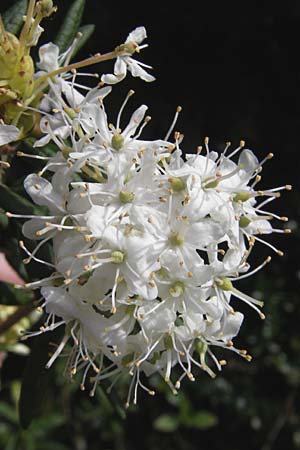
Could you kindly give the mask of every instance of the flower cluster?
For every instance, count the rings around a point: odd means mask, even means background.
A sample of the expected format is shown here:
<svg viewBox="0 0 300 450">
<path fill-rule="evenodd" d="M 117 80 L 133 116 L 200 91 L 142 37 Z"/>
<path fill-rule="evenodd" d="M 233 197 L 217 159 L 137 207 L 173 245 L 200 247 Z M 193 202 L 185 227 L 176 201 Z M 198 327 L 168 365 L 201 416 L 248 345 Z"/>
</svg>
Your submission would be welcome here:
<svg viewBox="0 0 300 450">
<path fill-rule="evenodd" d="M 232 151 L 228 142 L 220 154 L 209 149 L 209 139 L 194 153 L 182 154 L 182 135 L 174 129 L 181 107 L 177 108 L 174 119 L 165 137 L 150 141 L 141 139 L 142 130 L 150 120 L 145 104 L 134 111 L 128 124 L 123 124 L 122 113 L 133 92 L 129 92 L 121 107 L 114 126 L 108 120 L 104 105 L 111 90 L 109 86 L 97 86 L 83 95 L 76 80 L 77 72 L 71 72 L 69 78 L 58 74 L 50 82 L 50 91 L 43 101 L 49 112 L 44 112 L 40 127 L 43 135 L 36 143 L 37 148 L 53 140 L 59 150 L 54 157 L 35 156 L 47 162 L 39 174 L 30 174 L 25 181 L 26 191 L 35 203 L 48 208 L 49 214 L 44 216 L 21 216 L 28 219 L 23 226 L 23 233 L 27 238 L 39 241 L 34 251 L 30 252 L 21 241 L 21 246 L 28 256 L 26 263 L 34 260 L 51 267 L 54 271 L 50 277 L 28 284 L 29 289 L 41 289 L 42 305 L 49 317 L 40 332 L 50 331 L 65 324 L 65 336 L 47 363 L 49 368 L 69 341 L 73 344 L 67 364 L 71 376 L 83 368 L 82 389 L 92 382 L 91 396 L 99 382 L 111 377 L 113 383 L 124 374 L 132 376 L 126 405 L 137 400 L 138 386 L 153 395 L 154 391 L 141 380 L 157 371 L 176 394 L 184 377 L 194 381 L 193 368 L 198 366 L 212 376 L 227 362 L 217 358 L 213 351 L 215 347 L 231 350 L 249 361 L 251 357 L 246 350 L 236 348 L 232 340 L 238 334 L 244 316 L 231 305 L 233 297 L 237 308 L 240 300 L 256 311 L 262 320 L 266 316 L 261 312 L 262 302 L 238 290 L 236 282 L 255 273 L 271 260 L 270 256 L 253 270 L 247 260 L 256 242 L 266 245 L 278 254 L 283 253 L 261 237 L 266 233 L 288 233 L 289 229 L 273 228 L 269 219 L 287 222 L 287 218 L 265 211 L 264 207 L 279 196 L 281 190 L 291 188 L 287 186 L 263 190 L 256 190 L 263 164 L 271 158 L 272 153 L 260 162 L 243 141 Z M 116 62 L 114 75 L 104 76 L 105 81 L 114 82 L 126 74 L 126 63 L 135 75 L 140 67 L 134 66 L 128 55 Z M 56 65 L 58 50 L 52 43 L 41 49 L 40 70 L 56 70 L 46 64 Z M 54 259 L 51 263 L 38 258 L 39 249 L 49 240 L 53 241 Z M 146 34 L 140 27 L 135 40 L 139 43 Z M 174 380 L 173 366 L 178 366 L 181 374 Z M 142 70 L 138 76 L 150 79 Z M 10 217 L 20 217 L 9 212 Z"/>
<path fill-rule="evenodd" d="M 124 79 L 128 70 L 135 77 L 139 77 L 148 82 L 156 79 L 146 71 L 149 66 L 131 57 L 147 46 L 147 44 L 140 45 L 146 37 L 146 31 L 144 27 L 138 27 L 130 33 L 124 43 L 116 47 L 113 51 L 103 54 L 98 53 L 84 60 L 70 64 L 73 55 L 81 37 L 81 33 L 77 34 L 71 46 L 59 56 L 59 47 L 50 43 L 39 48 L 40 62 L 36 68 L 31 53 L 32 47 L 37 46 L 40 37 L 44 30 L 40 25 L 43 19 L 52 15 L 57 9 L 52 0 L 29 0 L 27 11 L 19 38 L 6 30 L 0 14 L 0 146 L 23 139 L 33 130 L 36 124 L 35 109 L 44 107 L 41 104 L 44 91 L 53 85 L 52 79 L 57 75 L 62 75 L 55 78 L 63 93 L 69 84 L 64 80 L 64 76 L 72 76 L 71 71 L 103 61 L 115 59 L 114 74 L 102 74 L 102 82 L 108 84 L 115 84 Z M 0 160 L 0 165 L 4 163 Z"/>
</svg>

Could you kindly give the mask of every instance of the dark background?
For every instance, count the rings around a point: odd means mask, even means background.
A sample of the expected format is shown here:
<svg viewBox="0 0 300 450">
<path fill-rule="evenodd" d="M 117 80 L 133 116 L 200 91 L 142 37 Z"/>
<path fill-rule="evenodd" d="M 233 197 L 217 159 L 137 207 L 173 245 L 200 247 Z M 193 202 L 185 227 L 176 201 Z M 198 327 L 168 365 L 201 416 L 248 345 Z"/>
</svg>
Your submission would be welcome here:
<svg viewBox="0 0 300 450">
<path fill-rule="evenodd" d="M 196 383 L 184 383 L 182 396 L 176 401 L 171 399 L 166 390 L 154 379 L 158 395 L 155 399 L 140 395 L 139 406 L 123 419 L 105 404 L 101 393 L 94 402 L 76 388 L 71 396 L 67 383 L 57 375 L 48 409 L 49 417 L 62 409 L 65 420 L 42 438 L 54 442 L 52 448 L 73 448 L 77 450 L 128 450 L 135 449 L 156 450 L 192 450 L 209 446 L 212 450 L 275 450 L 300 448 L 300 414 L 299 391 L 300 380 L 299 293 L 299 231 L 300 75 L 299 53 L 300 41 L 300 2 L 242 1 L 181 2 L 177 7 L 174 3 L 128 2 L 121 3 L 87 0 L 82 24 L 95 23 L 97 31 L 76 58 L 84 58 L 97 52 L 106 53 L 125 40 L 129 32 L 141 24 L 147 28 L 149 46 L 136 58 L 152 66 L 156 81 L 149 84 L 128 75 L 125 81 L 115 87 L 106 104 L 112 123 L 128 90 L 133 88 L 137 93 L 131 100 L 124 115 L 125 123 L 133 109 L 143 103 L 148 105 L 152 120 L 143 133 L 145 139 L 163 138 L 172 120 L 177 104 L 183 107 L 176 129 L 185 134 L 182 149 L 189 154 L 209 136 L 212 149 L 221 150 L 228 139 L 236 147 L 242 138 L 260 160 L 270 151 L 276 156 L 264 166 L 262 188 L 293 184 L 293 191 L 283 193 L 282 197 L 270 205 L 270 210 L 290 217 L 289 227 L 293 229 L 292 235 L 275 235 L 267 239 L 286 252 L 282 259 L 274 253 L 272 263 L 262 272 L 239 286 L 249 294 L 264 292 L 267 320 L 263 323 L 247 308 L 247 318 L 240 332 L 239 341 L 256 357 L 250 365 L 233 356 L 216 382 L 199 373 Z M 47 42 L 59 27 L 72 1 L 57 1 L 58 11 L 50 20 L 42 41 Z M 191 418 L 204 410 L 218 418 L 216 424 L 192 425 Z M 155 420 L 163 415 L 180 418 L 178 426 L 160 427 Z M 271 251 L 257 244 L 255 261 L 257 265 Z M 92 68 L 96 72 L 111 72 L 113 64 L 109 62 Z M 17 376 L 13 368 L 17 360 L 12 360 L 7 369 L 7 376 Z M 12 3 L 1 0 L 1 11 Z M 24 449 L 40 450 L 39 446 L 26 447 L 24 443 Z M 35 436 L 35 428 L 28 432 Z M 17 368 L 24 364 L 18 360 Z"/>
</svg>

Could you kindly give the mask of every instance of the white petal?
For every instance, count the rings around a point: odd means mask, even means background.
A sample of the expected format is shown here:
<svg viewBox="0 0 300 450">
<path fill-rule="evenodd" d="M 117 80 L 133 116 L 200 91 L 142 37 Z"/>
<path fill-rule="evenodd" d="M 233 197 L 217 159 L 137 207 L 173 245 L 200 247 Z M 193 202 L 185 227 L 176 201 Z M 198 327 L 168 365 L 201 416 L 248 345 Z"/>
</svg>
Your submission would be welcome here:
<svg viewBox="0 0 300 450">
<path fill-rule="evenodd" d="M 142 42 L 147 36 L 145 27 L 141 26 L 139 27 L 138 27 L 130 33 L 129 34 L 126 40 L 126 44 L 128 42 L 135 42 L 138 44 Z"/>
<path fill-rule="evenodd" d="M 54 44 L 50 42 L 50 43 L 46 44 L 41 47 L 40 48 L 39 52 L 40 60 L 38 64 L 37 62 L 37 66 L 41 69 L 45 71 L 50 72 L 57 69 L 59 66 L 58 61 L 59 51 L 59 47 Z"/>
<path fill-rule="evenodd" d="M 101 76 L 101 81 L 102 81 L 107 84 L 114 84 L 118 83 L 124 79 L 126 75 L 126 73 L 125 72 L 124 76 L 118 76 L 118 77 L 112 74 L 106 74 Z"/>
<path fill-rule="evenodd" d="M 126 62 L 125 58 L 119 57 L 118 57 L 115 63 L 114 68 L 114 73 L 118 78 L 120 77 L 124 77 L 126 74 Z"/>
<path fill-rule="evenodd" d="M 64 212 L 63 199 L 61 195 L 55 191 L 51 183 L 45 179 L 35 174 L 31 174 L 26 177 L 24 182 L 24 186 L 27 192 L 31 197 L 36 204 L 48 207 L 50 211 L 54 213 L 59 212 Z"/>
<path fill-rule="evenodd" d="M 101 79 L 104 83 L 111 84 L 115 84 L 123 80 L 126 76 L 127 68 L 126 69 L 126 64 L 123 58 L 119 57 L 118 57 L 114 66 L 114 74 L 106 74 L 102 75 Z"/>
<path fill-rule="evenodd" d="M 129 137 L 133 135 L 138 127 L 142 121 L 148 108 L 146 105 L 141 105 L 138 109 L 134 111 L 127 126 L 124 130 L 122 134 L 125 137 Z"/>
<path fill-rule="evenodd" d="M 151 82 L 155 80 L 155 77 L 151 75 L 147 72 L 140 66 L 138 62 L 131 58 L 128 59 L 130 59 L 130 63 L 128 65 L 128 69 L 131 73 L 133 77 L 138 77 L 142 79 L 147 82 Z"/>
<path fill-rule="evenodd" d="M 0 124 L 0 146 L 5 145 L 16 140 L 18 137 L 20 132 L 18 128 L 12 125 L 10 125 Z"/>
<path fill-rule="evenodd" d="M 27 44 L 29 47 L 36 46 L 42 33 L 44 32 L 44 28 L 43 28 L 39 25 L 38 25 L 33 35 L 31 42 Z"/>
<path fill-rule="evenodd" d="M 259 163 L 256 157 L 251 150 L 247 149 L 244 149 L 240 155 L 238 163 L 242 168 L 243 172 L 244 170 L 248 176 L 252 175 L 253 172 L 259 167 Z"/>
</svg>

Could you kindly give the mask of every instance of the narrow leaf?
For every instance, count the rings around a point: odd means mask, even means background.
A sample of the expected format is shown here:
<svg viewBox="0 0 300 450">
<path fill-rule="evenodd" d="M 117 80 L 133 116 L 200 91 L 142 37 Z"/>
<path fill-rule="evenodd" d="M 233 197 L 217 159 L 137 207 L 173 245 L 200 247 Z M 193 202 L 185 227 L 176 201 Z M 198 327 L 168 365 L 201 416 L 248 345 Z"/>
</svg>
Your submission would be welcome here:
<svg viewBox="0 0 300 450">
<path fill-rule="evenodd" d="M 59 46 L 61 52 L 66 51 L 71 44 L 75 37 L 78 31 L 82 17 L 85 5 L 85 0 L 76 0 L 73 4 L 69 9 L 66 16 L 65 20 L 63 22 L 55 39 L 55 44 Z"/>
<path fill-rule="evenodd" d="M 91 24 L 87 25 L 85 25 L 80 27 L 78 31 L 81 35 L 72 53 L 71 59 L 75 57 L 75 56 L 78 52 L 85 44 L 94 32 L 95 30 L 95 25 Z"/>
<path fill-rule="evenodd" d="M 0 231 L 2 231 L 6 229 L 8 225 L 8 218 L 5 213 L 5 212 L 1 207 L 0 210 Z"/>
<path fill-rule="evenodd" d="M 204 411 L 199 411 L 195 413 L 188 418 L 188 420 L 185 420 L 185 425 L 189 427 L 196 428 L 202 430 L 208 429 L 213 427 L 217 425 L 218 421 L 218 417 L 214 414 L 208 411 L 202 410 Z"/>
<path fill-rule="evenodd" d="M 35 138 L 29 137 L 23 141 L 24 147 L 24 152 L 33 155 L 37 155 L 49 157 L 52 157 L 56 155 L 59 149 L 58 148 L 53 142 L 51 142 L 47 144 L 43 147 L 33 147 L 33 145 L 36 140 Z"/>
<path fill-rule="evenodd" d="M 23 197 L 12 190 L 6 185 L 0 184 L 0 207 L 7 211 L 19 214 L 43 214 L 44 209 L 40 208 L 39 206 L 35 205 L 29 200 Z"/>
<path fill-rule="evenodd" d="M 28 273 L 23 261 L 24 256 L 19 246 L 19 244 L 18 239 L 13 238 L 7 241 L 5 247 L 5 255 L 8 262 L 23 280 L 28 281 Z"/>
<path fill-rule="evenodd" d="M 11 6 L 3 15 L 3 20 L 5 27 L 6 31 L 7 31 L 15 35 L 19 32 L 20 29 L 24 22 L 23 17 L 26 13 L 27 9 L 27 4 L 28 4 L 27 0 L 19 0 Z"/>
<path fill-rule="evenodd" d="M 31 291 L 28 291 L 24 289 L 16 289 L 13 284 L 2 282 L 0 282 L 0 304 L 3 305 L 23 305 L 31 303 L 33 299 L 33 295 Z"/>
<path fill-rule="evenodd" d="M 169 433 L 175 431 L 178 427 L 179 424 L 178 419 L 175 415 L 169 414 L 162 414 L 155 420 L 153 425 L 155 429 L 162 432 Z"/>
</svg>

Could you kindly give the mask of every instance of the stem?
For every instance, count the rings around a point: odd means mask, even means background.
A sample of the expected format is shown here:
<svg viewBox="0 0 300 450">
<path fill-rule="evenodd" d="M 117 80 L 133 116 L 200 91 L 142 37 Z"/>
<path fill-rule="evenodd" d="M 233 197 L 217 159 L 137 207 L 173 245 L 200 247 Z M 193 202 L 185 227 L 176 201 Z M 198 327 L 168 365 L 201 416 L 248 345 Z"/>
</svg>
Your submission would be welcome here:
<svg viewBox="0 0 300 450">
<path fill-rule="evenodd" d="M 71 64 L 67 66 L 61 67 L 51 72 L 47 73 L 39 78 L 34 82 L 35 86 L 40 84 L 42 82 L 48 78 L 59 74 L 65 72 L 95 64 L 99 62 L 110 60 L 115 58 L 118 56 L 118 52 L 115 49 L 114 51 L 104 54 L 97 54 L 93 56 L 78 62 Z"/>
<path fill-rule="evenodd" d="M 6 32 L 5 29 L 3 21 L 1 15 L 0 16 L 0 42 L 4 40 Z"/>
<path fill-rule="evenodd" d="M 22 54 L 24 45 L 26 40 L 26 35 L 28 34 L 31 24 L 31 20 L 33 16 L 35 4 L 35 0 L 30 0 L 26 15 L 26 20 L 22 30 L 21 33 L 19 41 L 20 41 L 20 54 Z"/>
<path fill-rule="evenodd" d="M 31 304 L 29 305 L 20 306 L 17 310 L 17 311 L 10 315 L 5 321 L 1 321 L 0 324 L 0 335 L 5 333 L 14 325 L 22 319 L 26 317 L 37 307 Z"/>
</svg>

